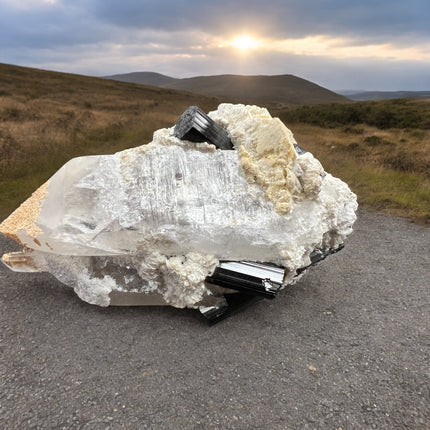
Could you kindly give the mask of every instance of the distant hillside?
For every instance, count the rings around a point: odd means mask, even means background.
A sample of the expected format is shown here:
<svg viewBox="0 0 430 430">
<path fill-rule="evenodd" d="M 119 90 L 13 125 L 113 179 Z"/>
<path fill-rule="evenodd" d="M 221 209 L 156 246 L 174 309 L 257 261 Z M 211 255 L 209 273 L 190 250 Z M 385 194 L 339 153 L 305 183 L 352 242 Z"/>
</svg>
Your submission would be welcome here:
<svg viewBox="0 0 430 430">
<path fill-rule="evenodd" d="M 152 140 L 153 131 L 174 125 L 182 112 L 190 105 L 197 105 L 206 111 L 214 110 L 222 100 L 187 92 L 141 85 L 73 74 L 55 72 L 0 63 L 0 220 L 8 214 L 70 158 L 82 155 L 111 153 L 144 144 Z"/>
<path fill-rule="evenodd" d="M 157 86 L 162 87 L 166 86 L 178 80 L 178 79 L 157 73 L 153 72 L 135 72 L 131 73 L 123 74 L 118 74 L 109 76 L 105 76 L 105 78 L 125 82 L 135 83 L 145 85 Z"/>
<path fill-rule="evenodd" d="M 110 79 L 125 80 L 150 85 L 156 85 L 166 88 L 188 91 L 201 94 L 218 97 L 245 103 L 253 103 L 273 106 L 310 104 L 348 101 L 345 97 L 304 79 L 291 75 L 259 76 L 227 75 L 201 76 L 181 79 L 176 79 L 162 75 L 141 72 L 123 75 L 115 75 Z M 157 75 L 154 79 L 152 75 Z"/>
<path fill-rule="evenodd" d="M 62 165 L 74 156 L 111 153 L 150 142 L 155 129 L 174 125 L 180 115 L 189 105 L 198 105 L 206 112 L 216 109 L 219 103 L 228 101 L 229 97 L 218 98 L 190 92 L 65 73 L 0 64 L 0 220 L 14 209 Z M 279 109 L 271 104 L 258 102 L 267 106 L 273 115 L 286 122 L 302 146 L 317 156 L 329 172 L 347 181 L 358 195 L 360 204 L 402 215 L 417 217 L 430 223 L 430 175 L 430 100 L 390 100 L 386 101 L 329 103 L 324 105 L 284 106 Z M 298 78 L 271 77 L 273 87 L 285 81 L 296 82 L 297 90 L 321 88 Z M 239 88 L 247 95 L 247 88 L 256 91 L 260 79 L 267 82 L 267 77 L 249 77 L 248 82 L 239 78 L 239 82 L 247 82 Z M 225 85 L 223 90 L 230 90 L 226 83 L 234 81 L 229 77 L 221 80 Z M 267 96 L 268 88 L 260 97 Z"/>
<path fill-rule="evenodd" d="M 401 98 L 409 99 L 426 98 L 430 98 L 430 91 L 364 91 L 355 93 L 350 91 L 344 92 L 339 92 L 352 100 L 359 101 L 386 100 L 384 99 L 403 99 Z"/>
</svg>

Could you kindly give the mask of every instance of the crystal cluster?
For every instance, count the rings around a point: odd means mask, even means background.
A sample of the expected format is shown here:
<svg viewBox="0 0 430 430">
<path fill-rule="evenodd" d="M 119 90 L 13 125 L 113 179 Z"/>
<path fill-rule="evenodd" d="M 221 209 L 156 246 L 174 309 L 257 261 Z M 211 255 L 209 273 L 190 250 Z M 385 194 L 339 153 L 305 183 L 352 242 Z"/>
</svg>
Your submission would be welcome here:
<svg viewBox="0 0 430 430">
<path fill-rule="evenodd" d="M 225 261 L 267 263 L 282 268 L 282 286 L 293 283 L 301 272 L 312 263 L 317 251 L 324 256 L 339 249 L 352 230 L 357 206 L 356 197 L 344 182 L 325 172 L 317 159 L 297 145 L 290 130 L 277 118 L 272 118 L 266 109 L 253 106 L 222 104 L 208 116 L 227 133 L 233 145 L 234 150 L 221 150 L 209 142 L 194 142 L 176 137 L 173 128 L 156 130 L 151 143 L 111 155 L 79 157 L 71 160 L 0 225 L 0 232 L 23 245 L 22 252 L 5 254 L 2 261 L 15 271 L 48 271 L 62 282 L 74 288 L 79 297 L 89 303 L 104 306 L 112 304 L 167 304 L 177 307 L 199 308 L 213 305 L 232 290 L 227 285 L 215 285 L 207 281 Z"/>
</svg>

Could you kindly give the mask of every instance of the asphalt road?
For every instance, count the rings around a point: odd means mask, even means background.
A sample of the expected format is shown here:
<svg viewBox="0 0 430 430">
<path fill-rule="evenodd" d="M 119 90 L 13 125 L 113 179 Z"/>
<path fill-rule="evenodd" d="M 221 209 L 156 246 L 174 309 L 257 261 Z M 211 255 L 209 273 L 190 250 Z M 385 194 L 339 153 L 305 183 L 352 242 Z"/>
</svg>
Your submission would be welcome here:
<svg viewBox="0 0 430 430">
<path fill-rule="evenodd" d="M 281 292 L 275 300 L 262 302 L 212 327 L 208 327 L 193 311 L 165 307 L 99 308 L 80 301 L 73 291 L 46 274 L 16 274 L 0 266 L 1 308 L 1 395 L 0 425 L 2 429 L 341 429 L 430 429 L 429 362 L 430 228 L 413 224 L 403 219 L 360 211 L 356 228 L 345 249 L 316 266 L 295 286 Z M 12 250 L 13 242 L 0 238 L 0 251 Z"/>
</svg>

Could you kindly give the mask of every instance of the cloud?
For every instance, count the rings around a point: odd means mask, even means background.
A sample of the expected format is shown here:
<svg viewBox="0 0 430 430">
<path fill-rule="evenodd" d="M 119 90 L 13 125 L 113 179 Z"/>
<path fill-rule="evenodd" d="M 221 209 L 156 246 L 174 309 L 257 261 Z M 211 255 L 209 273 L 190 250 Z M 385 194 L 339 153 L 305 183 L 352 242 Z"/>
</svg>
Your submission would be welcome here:
<svg viewBox="0 0 430 430">
<path fill-rule="evenodd" d="M 396 45 L 391 43 L 383 43 L 373 42 L 369 43 L 348 38 L 317 35 L 318 36 L 308 36 L 298 39 L 285 39 L 268 41 L 260 44 L 263 48 L 277 52 L 287 52 L 302 55 L 321 56 L 325 56 L 342 59 L 357 58 L 373 58 L 391 60 L 405 60 L 430 61 L 430 42 L 422 43 L 417 43 L 413 46 Z"/>
<path fill-rule="evenodd" d="M 269 1 L 245 0 L 218 0 L 214 2 L 203 2 L 199 0 L 142 1 L 126 0 L 119 2 L 115 0 L 90 0 L 89 9 L 99 18 L 117 26 L 143 28 L 161 28 L 173 30 L 196 29 L 214 34 L 228 32 L 233 33 L 238 30 L 260 29 L 267 36 L 278 37 L 299 37 L 311 34 L 331 34 L 346 33 L 360 37 L 384 37 L 391 35 L 410 33 L 430 35 L 430 28 L 428 21 L 430 6 L 428 0 L 363 0 L 357 1 L 335 0 L 273 0 Z"/>
<path fill-rule="evenodd" d="M 59 3 L 59 0 L 2 0 L 1 3 L 5 6 L 7 6 L 12 9 L 19 10 L 32 10 L 46 6 L 53 5 Z"/>
<path fill-rule="evenodd" d="M 239 73 L 244 74 L 296 74 L 331 88 L 378 88 L 378 84 L 384 87 L 411 89 L 419 84 L 423 90 L 430 88 L 428 73 L 430 66 L 430 2 L 426 0 L 363 0 L 352 2 L 344 0 L 276 0 L 266 1 L 246 0 L 206 2 L 194 0 L 124 0 L 120 2 L 111 0 L 0 0 L 0 61 L 37 67 L 88 74 L 101 75 L 142 70 L 151 70 L 179 77 L 201 74 Z M 242 33 L 252 35 L 259 43 L 252 53 L 235 49 L 231 42 Z"/>
<path fill-rule="evenodd" d="M 23 32 L 47 44 L 46 33 L 59 35 L 64 44 L 71 43 L 76 39 L 78 43 L 84 34 L 91 42 L 96 38 L 100 39 L 110 38 L 109 29 L 115 34 L 125 31 L 140 29 L 162 30 L 167 32 L 188 31 L 197 31 L 217 36 L 230 36 L 251 30 L 263 37 L 277 39 L 300 38 L 314 35 L 347 36 L 351 39 L 367 40 L 380 43 L 403 39 L 426 37 L 430 35 L 429 17 L 430 13 L 430 3 L 426 0 L 363 0 L 351 2 L 344 0 L 273 0 L 269 1 L 245 0 L 218 0 L 214 2 L 203 2 L 199 0 L 161 0 L 157 1 L 139 0 L 77 0 L 0 0 L 0 23 L 7 28 L 9 34 L 21 40 Z M 55 38 L 51 38 L 51 43 L 55 43 Z"/>
</svg>

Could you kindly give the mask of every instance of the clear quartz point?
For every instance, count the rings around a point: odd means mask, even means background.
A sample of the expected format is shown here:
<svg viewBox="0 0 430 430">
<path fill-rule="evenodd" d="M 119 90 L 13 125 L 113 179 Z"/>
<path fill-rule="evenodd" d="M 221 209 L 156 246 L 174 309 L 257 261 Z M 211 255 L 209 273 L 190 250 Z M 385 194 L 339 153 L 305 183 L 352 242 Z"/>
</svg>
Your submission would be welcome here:
<svg viewBox="0 0 430 430">
<path fill-rule="evenodd" d="M 80 157 L 69 161 L 49 181 L 43 192 L 35 195 L 0 225 L 0 231 L 21 243 L 25 249 L 18 255 L 5 254 L 2 261 L 13 270 L 49 271 L 62 282 L 72 287 L 84 301 L 103 306 L 134 302 L 117 298 L 124 293 L 148 296 L 148 303 L 140 299 L 135 304 L 167 304 L 179 307 L 203 308 L 220 305 L 224 293 L 232 292 L 205 282 L 206 278 L 214 273 L 221 260 L 255 262 L 254 273 L 262 270 L 257 263 L 262 262 L 280 266 L 280 272 L 272 271 L 282 285 L 294 282 L 298 270 L 311 265 L 311 253 L 316 249 L 337 249 L 352 231 L 357 206 L 356 197 L 344 182 L 324 172 L 319 162 L 308 152 L 296 153 L 292 133 L 278 120 L 271 117 L 267 110 L 253 106 L 223 104 L 208 116 L 227 131 L 236 150 L 223 152 L 210 143 L 182 141 L 173 135 L 173 128 L 157 130 L 149 144 L 110 155 Z"/>
</svg>

